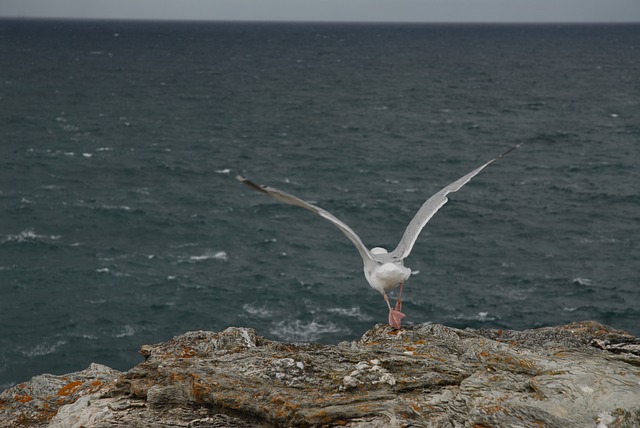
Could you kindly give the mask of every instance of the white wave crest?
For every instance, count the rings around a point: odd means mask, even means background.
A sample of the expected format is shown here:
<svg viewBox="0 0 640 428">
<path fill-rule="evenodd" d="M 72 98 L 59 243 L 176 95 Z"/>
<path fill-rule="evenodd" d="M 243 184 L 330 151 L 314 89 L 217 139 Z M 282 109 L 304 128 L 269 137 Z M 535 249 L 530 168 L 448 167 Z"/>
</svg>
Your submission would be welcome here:
<svg viewBox="0 0 640 428">
<path fill-rule="evenodd" d="M 361 321 L 368 321 L 372 320 L 372 317 L 368 315 L 363 313 L 359 307 L 352 307 L 350 308 L 331 308 L 327 309 L 327 312 L 349 317 L 355 318 Z"/>
<path fill-rule="evenodd" d="M 48 235 L 50 236 L 36 234 L 34 228 L 29 228 L 17 234 L 10 234 L 6 236 L 2 243 L 7 242 L 16 242 L 20 243 L 25 242 L 31 242 L 43 240 L 57 240 L 61 238 L 61 235 Z"/>
<path fill-rule="evenodd" d="M 55 353 L 58 349 L 67 343 L 67 341 L 62 339 L 58 339 L 55 343 L 50 343 L 46 342 L 39 344 L 32 348 L 28 349 L 22 351 L 22 354 L 26 357 L 32 358 L 51 354 Z"/>
<path fill-rule="evenodd" d="M 315 341 L 324 334 L 342 332 L 345 330 L 332 322 L 321 322 L 313 321 L 305 323 L 305 322 L 298 320 L 291 321 L 287 320 L 278 322 L 271 328 L 270 333 L 282 340 L 293 341 L 299 341 L 306 342 Z"/>
<path fill-rule="evenodd" d="M 114 336 L 116 338 L 121 338 L 131 336 L 135 334 L 135 330 L 131 325 L 126 325 L 122 327 L 119 332 L 115 333 Z"/>
<path fill-rule="evenodd" d="M 576 277 L 577 278 L 573 278 L 572 282 L 579 285 L 589 287 L 587 286 L 591 286 L 592 282 L 592 280 L 588 278 Z"/>
<path fill-rule="evenodd" d="M 243 310 L 249 314 L 257 317 L 264 318 L 268 318 L 273 316 L 274 315 L 274 311 L 268 309 L 263 307 L 256 307 L 249 304 L 244 304 L 242 307 Z"/>
<path fill-rule="evenodd" d="M 228 261 L 228 254 L 224 251 L 219 251 L 215 252 L 211 251 L 208 251 L 203 254 L 191 256 L 189 257 L 189 261 L 193 262 L 197 262 L 212 259 L 226 261 Z"/>
</svg>

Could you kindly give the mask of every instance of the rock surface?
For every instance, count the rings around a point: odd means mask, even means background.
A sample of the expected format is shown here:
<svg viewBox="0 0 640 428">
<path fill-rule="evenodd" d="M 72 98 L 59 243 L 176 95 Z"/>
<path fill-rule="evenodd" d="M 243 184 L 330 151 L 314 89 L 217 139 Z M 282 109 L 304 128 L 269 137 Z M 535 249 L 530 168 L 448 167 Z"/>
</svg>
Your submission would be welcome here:
<svg viewBox="0 0 640 428">
<path fill-rule="evenodd" d="M 417 325 L 396 331 L 385 325 L 376 325 L 359 340 L 332 345 L 274 342 L 258 336 L 253 329 L 231 327 L 219 333 L 201 331 L 189 332 L 164 343 L 143 346 L 140 351 L 145 360 L 127 372 L 119 372 L 94 363 L 84 371 L 62 376 L 40 375 L 0 393 L 0 426 L 102 427 L 243 427 L 312 426 L 384 427 L 403 426 L 445 427 L 640 427 L 640 339 L 594 322 L 582 322 L 563 326 L 523 331 L 456 329 L 434 324 Z"/>
</svg>

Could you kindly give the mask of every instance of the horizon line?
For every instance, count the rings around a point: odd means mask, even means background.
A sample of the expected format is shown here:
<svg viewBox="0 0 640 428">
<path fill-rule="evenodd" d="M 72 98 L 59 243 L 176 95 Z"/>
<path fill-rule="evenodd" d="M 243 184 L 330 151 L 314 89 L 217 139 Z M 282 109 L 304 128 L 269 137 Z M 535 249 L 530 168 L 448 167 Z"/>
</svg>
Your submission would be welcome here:
<svg viewBox="0 0 640 428">
<path fill-rule="evenodd" d="M 290 19 L 275 20 L 261 19 L 232 19 L 186 18 L 139 18 L 103 17 L 54 17 L 32 16 L 0 16 L 0 20 L 10 20 L 60 21 L 88 21 L 111 22 L 154 22 L 177 23 L 252 23 L 275 24 L 369 24 L 387 25 L 391 24 L 426 25 L 442 24 L 457 25 L 640 25 L 640 21 L 624 21 L 620 20 L 606 21 L 589 20 L 579 21 L 527 21 L 523 20 L 503 21 L 494 21 L 472 20 L 467 21 L 453 20 L 421 21 L 399 20 L 334 20 Z"/>
</svg>

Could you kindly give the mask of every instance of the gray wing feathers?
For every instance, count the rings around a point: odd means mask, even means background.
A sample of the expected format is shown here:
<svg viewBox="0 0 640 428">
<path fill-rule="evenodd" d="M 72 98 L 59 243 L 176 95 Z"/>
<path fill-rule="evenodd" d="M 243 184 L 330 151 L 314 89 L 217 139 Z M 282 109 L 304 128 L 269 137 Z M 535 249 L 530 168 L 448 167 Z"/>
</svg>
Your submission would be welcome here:
<svg viewBox="0 0 640 428">
<path fill-rule="evenodd" d="M 360 238 L 350 227 L 327 211 L 321 208 L 300 199 L 290 194 L 275 188 L 263 185 L 259 185 L 249 180 L 242 176 L 235 177 L 246 185 L 256 190 L 266 194 L 282 202 L 300 207 L 319 215 L 333 224 L 355 245 L 363 260 L 373 260 L 372 255 L 362 242 Z"/>
<path fill-rule="evenodd" d="M 404 259 L 409 255 L 421 231 L 433 216 L 448 200 L 446 196 L 450 193 L 456 192 L 486 167 L 521 146 L 518 144 L 495 158 L 487 162 L 456 181 L 447 186 L 428 199 L 420 208 L 407 227 L 398 245 L 388 256 L 394 259 Z M 336 226 L 356 247 L 364 261 L 376 259 L 364 245 L 358 235 L 347 225 L 327 211 L 321 208 L 304 201 L 292 195 L 278 189 L 263 185 L 259 185 L 241 176 L 236 176 L 237 179 L 249 187 L 266 194 L 282 202 L 304 208 L 321 216 Z"/>
<path fill-rule="evenodd" d="M 487 162 L 456 181 L 448 185 L 427 200 L 420 208 L 407 227 L 398 245 L 390 254 L 391 257 L 398 259 L 404 259 L 409 255 L 421 231 L 433 216 L 448 200 L 447 195 L 457 191 L 461 188 L 486 167 L 506 155 L 520 146 L 520 144 L 511 148 L 497 157 Z"/>
</svg>

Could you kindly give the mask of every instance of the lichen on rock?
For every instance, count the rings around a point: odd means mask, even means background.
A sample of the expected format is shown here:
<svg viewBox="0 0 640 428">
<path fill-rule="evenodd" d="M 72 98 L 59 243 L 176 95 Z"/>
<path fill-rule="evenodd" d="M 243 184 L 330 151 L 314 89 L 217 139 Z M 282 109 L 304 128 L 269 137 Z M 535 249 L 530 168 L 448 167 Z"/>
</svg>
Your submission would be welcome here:
<svg viewBox="0 0 640 428">
<path fill-rule="evenodd" d="M 386 383 L 392 386 L 396 384 L 396 381 L 393 375 L 388 371 L 380 366 L 380 360 L 376 359 L 369 361 L 363 361 L 356 364 L 354 370 L 348 375 L 343 378 L 343 382 L 342 389 L 346 389 L 364 385 L 368 383 L 374 385 L 377 383 Z"/>
<path fill-rule="evenodd" d="M 144 361 L 125 373 L 94 364 L 84 371 L 62 376 L 42 375 L 8 389 L 0 394 L 0 426 L 105 427 L 145 427 L 170 426 L 215 427 L 328 426 L 373 427 L 405 426 L 454 427 L 482 426 L 489 427 L 570 427 L 595 426 L 608 428 L 640 425 L 640 340 L 632 335 L 591 321 L 562 326 L 522 331 L 451 328 L 435 324 L 410 326 L 398 331 L 380 323 L 357 340 L 333 345 L 275 342 L 259 336 L 253 329 L 232 327 L 218 333 L 202 331 L 189 332 L 160 344 L 142 346 Z"/>
</svg>

